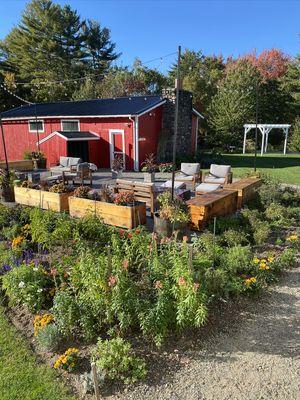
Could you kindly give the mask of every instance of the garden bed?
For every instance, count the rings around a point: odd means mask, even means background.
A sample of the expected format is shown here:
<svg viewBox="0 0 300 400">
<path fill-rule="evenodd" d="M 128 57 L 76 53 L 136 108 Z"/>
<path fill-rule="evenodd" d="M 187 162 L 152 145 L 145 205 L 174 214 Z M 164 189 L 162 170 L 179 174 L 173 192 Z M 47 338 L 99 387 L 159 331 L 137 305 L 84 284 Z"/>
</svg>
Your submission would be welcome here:
<svg viewBox="0 0 300 400">
<path fill-rule="evenodd" d="M 29 188 L 14 186 L 15 202 L 23 205 L 39 207 L 46 210 L 51 210 L 59 212 L 69 210 L 69 203 L 68 199 L 72 194 L 72 192 L 68 193 L 57 193 Z"/>
<path fill-rule="evenodd" d="M 142 227 L 129 231 L 106 225 L 93 210 L 87 215 L 80 218 L 70 218 L 68 214 L 16 206 L 12 208 L 0 206 L 0 280 L 2 295 L 9 303 L 11 310 L 21 306 L 11 319 L 20 321 L 20 329 L 29 332 L 29 338 L 35 342 L 50 364 L 70 377 L 70 381 L 76 386 L 89 376 L 91 361 L 96 362 L 96 368 L 102 378 L 103 392 L 114 382 L 130 383 L 138 379 L 144 379 L 147 368 L 153 376 L 153 366 L 149 361 L 155 358 L 152 343 L 159 347 L 165 346 L 170 338 L 188 336 L 191 331 L 199 332 L 199 328 L 214 321 L 214 311 L 223 302 L 239 302 L 241 298 L 257 296 L 278 280 L 285 269 L 293 267 L 299 250 L 299 220 L 300 194 L 288 189 L 280 189 L 275 182 L 264 184 L 248 207 L 233 215 L 217 218 L 215 229 L 209 223 L 205 232 L 177 240 L 175 236 L 168 238 L 149 233 Z M 130 361 L 130 368 L 123 369 L 124 357 Z M 115 204 L 103 203 L 110 206 L 123 207 Z M 28 313 L 23 313 L 24 307 L 28 308 Z M 103 202 L 90 200 L 92 204 Z M 119 197 L 115 201 L 125 200 Z M 76 198 L 82 202 L 86 199 Z"/>
<path fill-rule="evenodd" d="M 130 229 L 132 229 L 140 225 L 144 225 L 146 222 L 146 204 L 141 203 L 130 206 L 124 206 L 106 202 L 74 197 L 69 197 L 69 212 L 72 217 L 82 217 L 93 214 L 102 219 L 104 223 L 114 226 Z"/>
</svg>

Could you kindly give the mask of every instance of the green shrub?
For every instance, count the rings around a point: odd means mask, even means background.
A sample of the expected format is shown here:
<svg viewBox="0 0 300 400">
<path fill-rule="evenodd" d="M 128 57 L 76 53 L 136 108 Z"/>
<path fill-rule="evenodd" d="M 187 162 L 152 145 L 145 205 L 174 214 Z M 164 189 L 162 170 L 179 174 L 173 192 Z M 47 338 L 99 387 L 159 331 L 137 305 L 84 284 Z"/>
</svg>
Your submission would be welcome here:
<svg viewBox="0 0 300 400">
<path fill-rule="evenodd" d="M 266 217 L 270 220 L 280 224 L 284 223 L 286 221 L 287 213 L 286 208 L 283 206 L 277 203 L 272 203 L 266 208 L 265 213 Z"/>
<path fill-rule="evenodd" d="M 20 266 L 14 268 L 2 277 L 2 285 L 9 299 L 12 304 L 17 304 L 24 303 L 32 311 L 38 311 L 45 307 L 48 301 L 48 294 L 51 287 L 53 287 L 53 283 L 45 274 L 42 266 L 37 266 L 33 263 L 29 265 L 23 264 Z"/>
<path fill-rule="evenodd" d="M 228 296 L 228 289 L 227 284 L 228 286 L 229 277 L 227 271 L 223 269 L 219 268 L 215 269 L 214 268 L 210 268 L 205 271 L 204 276 L 204 282 L 206 295 L 210 298 L 223 298 Z"/>
<path fill-rule="evenodd" d="M 78 326 L 79 313 L 78 306 L 75 299 L 74 295 L 68 291 L 60 291 L 56 293 L 53 299 L 52 313 L 54 317 L 55 322 L 59 330 L 65 337 L 69 337 L 74 334 L 75 330 Z"/>
<path fill-rule="evenodd" d="M 57 325 L 52 323 L 39 330 L 39 331 L 36 337 L 36 340 L 40 347 L 44 348 L 44 349 L 56 352 L 60 349 L 62 342 L 63 338 L 61 333 Z"/>
<path fill-rule="evenodd" d="M 251 250 L 249 246 L 244 246 L 238 245 L 228 249 L 222 256 L 222 266 L 228 270 L 231 274 L 244 273 L 251 271 L 252 265 L 252 254 Z"/>
<path fill-rule="evenodd" d="M 109 380 L 116 381 L 121 381 L 126 384 L 133 383 L 145 377 L 147 373 L 145 361 L 135 355 L 129 342 L 119 337 L 108 340 L 104 340 L 99 339 L 97 345 L 92 354 L 92 359 L 95 363 L 98 370 L 102 371 Z"/>
<path fill-rule="evenodd" d="M 275 264 L 275 265 L 279 270 L 288 269 L 295 267 L 296 261 L 296 257 L 295 250 L 286 248 L 280 255 Z"/>
<path fill-rule="evenodd" d="M 268 240 L 270 236 L 271 232 L 271 229 L 267 222 L 259 221 L 253 227 L 253 235 L 254 243 L 257 245 L 261 245 L 265 244 Z"/>
<path fill-rule="evenodd" d="M 240 230 L 228 229 L 221 235 L 220 239 L 221 243 L 226 245 L 226 246 L 230 247 L 238 245 L 244 245 L 249 243 L 247 236 L 248 236 L 244 231 Z"/>
</svg>

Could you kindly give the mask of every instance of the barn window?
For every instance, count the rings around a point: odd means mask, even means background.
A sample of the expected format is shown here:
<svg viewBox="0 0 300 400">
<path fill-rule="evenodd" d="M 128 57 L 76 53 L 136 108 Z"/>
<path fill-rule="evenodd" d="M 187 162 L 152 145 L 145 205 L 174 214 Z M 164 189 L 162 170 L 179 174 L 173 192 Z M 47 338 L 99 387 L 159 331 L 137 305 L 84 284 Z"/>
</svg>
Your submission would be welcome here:
<svg viewBox="0 0 300 400">
<path fill-rule="evenodd" d="M 77 120 L 62 120 L 61 123 L 61 130 L 64 131 L 72 132 L 76 131 L 80 131 L 79 126 L 79 121 Z"/>
<path fill-rule="evenodd" d="M 42 120 L 29 120 L 29 132 L 34 132 L 34 133 L 38 131 L 40 132 L 44 132 L 44 121 Z"/>
</svg>

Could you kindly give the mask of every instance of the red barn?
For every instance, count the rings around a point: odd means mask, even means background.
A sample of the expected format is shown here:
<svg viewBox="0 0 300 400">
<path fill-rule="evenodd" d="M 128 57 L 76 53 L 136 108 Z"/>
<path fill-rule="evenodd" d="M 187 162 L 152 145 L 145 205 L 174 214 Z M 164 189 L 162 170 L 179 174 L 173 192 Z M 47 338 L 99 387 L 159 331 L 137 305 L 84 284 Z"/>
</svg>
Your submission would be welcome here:
<svg viewBox="0 0 300 400">
<path fill-rule="evenodd" d="M 164 123 L 164 117 L 165 103 L 171 101 L 160 96 L 154 95 L 106 99 L 45 103 L 21 106 L 2 113 L 2 118 L 8 157 L 10 161 L 23 159 L 25 151 L 35 151 L 39 148 L 46 156 L 48 166 L 57 165 L 60 156 L 80 157 L 83 161 L 87 161 L 95 164 L 100 168 L 110 168 L 115 155 L 122 155 L 125 162 L 126 170 L 138 170 L 148 153 L 157 153 L 158 144 L 163 131 L 167 129 Z M 190 108 L 190 140 L 189 151 L 192 155 L 196 151 L 199 113 Z M 0 150 L 0 160 L 4 159 L 4 153 L 1 145 Z"/>
</svg>

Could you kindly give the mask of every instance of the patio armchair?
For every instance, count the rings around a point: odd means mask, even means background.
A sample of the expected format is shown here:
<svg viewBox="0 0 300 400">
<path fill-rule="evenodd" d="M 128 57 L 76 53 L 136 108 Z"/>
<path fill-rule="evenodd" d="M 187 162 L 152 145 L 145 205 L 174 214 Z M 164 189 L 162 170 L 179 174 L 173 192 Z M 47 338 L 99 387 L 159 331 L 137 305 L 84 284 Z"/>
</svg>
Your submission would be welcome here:
<svg viewBox="0 0 300 400">
<path fill-rule="evenodd" d="M 92 172 L 93 172 L 89 163 L 85 162 L 86 163 L 79 163 L 76 168 L 76 172 L 70 172 L 72 173 L 65 172 L 61 173 L 63 174 L 63 180 L 67 182 L 72 181 L 73 185 L 76 183 L 76 180 L 79 180 L 81 185 L 84 185 L 84 180 L 88 180 L 91 186 L 93 181 Z"/>
<path fill-rule="evenodd" d="M 193 189 L 195 189 L 195 187 L 196 183 L 201 181 L 201 175 L 200 164 L 198 163 L 181 163 L 181 166 L 180 170 L 175 172 L 175 181 L 190 183 L 193 185 Z"/>
<path fill-rule="evenodd" d="M 209 173 L 204 174 L 203 181 L 204 183 L 219 184 L 223 186 L 223 185 L 232 183 L 232 177 L 231 166 L 227 165 L 223 165 L 211 164 Z"/>
</svg>

